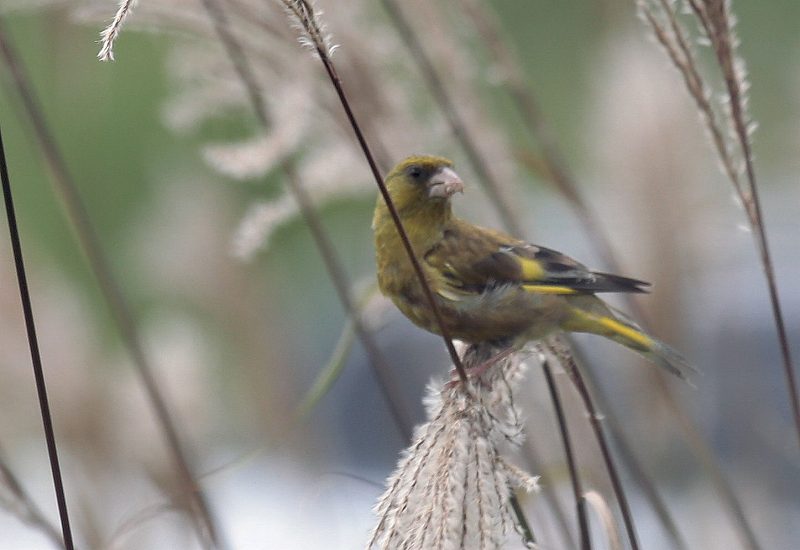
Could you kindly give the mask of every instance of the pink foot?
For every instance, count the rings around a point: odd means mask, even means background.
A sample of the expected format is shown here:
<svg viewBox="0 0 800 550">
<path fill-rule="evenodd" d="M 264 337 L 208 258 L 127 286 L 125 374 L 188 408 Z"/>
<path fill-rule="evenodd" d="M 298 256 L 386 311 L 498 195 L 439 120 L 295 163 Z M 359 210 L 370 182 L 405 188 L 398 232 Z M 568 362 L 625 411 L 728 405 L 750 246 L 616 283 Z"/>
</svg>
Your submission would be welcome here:
<svg viewBox="0 0 800 550">
<path fill-rule="evenodd" d="M 468 378 L 479 378 L 490 368 L 512 354 L 516 350 L 512 348 L 507 348 L 474 367 L 467 368 L 466 373 Z M 451 389 L 461 382 L 456 369 L 452 369 L 450 372 L 451 380 L 445 384 L 445 389 Z"/>
</svg>

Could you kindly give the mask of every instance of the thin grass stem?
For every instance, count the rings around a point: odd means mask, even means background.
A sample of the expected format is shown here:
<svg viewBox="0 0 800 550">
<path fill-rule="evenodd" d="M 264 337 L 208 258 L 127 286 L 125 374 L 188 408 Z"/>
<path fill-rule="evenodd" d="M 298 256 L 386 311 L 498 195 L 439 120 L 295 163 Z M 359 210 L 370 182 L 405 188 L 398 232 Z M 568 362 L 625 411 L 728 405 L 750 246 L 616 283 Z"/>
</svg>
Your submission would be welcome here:
<svg viewBox="0 0 800 550">
<path fill-rule="evenodd" d="M 355 331 L 367 354 L 381 390 L 385 397 L 391 414 L 403 438 L 410 440 L 413 425 L 407 408 L 402 405 L 389 364 L 376 342 L 374 337 L 362 320 L 359 309 L 351 293 L 346 271 L 298 174 L 292 160 L 282 160 L 280 166 L 285 175 L 289 190 L 297 202 L 302 216 L 311 233 L 333 285 Z M 270 127 L 271 122 L 265 106 L 262 93 L 243 48 L 229 28 L 227 15 L 221 5 L 215 0 L 203 0 L 203 5 L 212 21 L 218 37 L 247 93 L 252 107 L 259 121 L 265 129 Z"/>
<path fill-rule="evenodd" d="M 563 154 L 541 110 L 537 98 L 526 81 L 518 60 L 515 54 L 502 37 L 502 33 L 486 2 L 472 0 L 459 0 L 465 12 L 477 30 L 477 34 L 504 75 L 502 82 L 512 100 L 520 119 L 531 137 L 538 142 L 548 181 L 554 185 L 556 189 L 573 209 L 584 230 L 607 267 L 612 270 L 621 272 L 620 265 L 610 241 L 602 225 L 594 212 L 587 203 L 574 176 L 569 170 Z"/>
<path fill-rule="evenodd" d="M 590 423 L 597 439 L 620 509 L 630 545 L 633 550 L 639 550 L 639 544 L 631 511 L 623 485 L 608 444 L 606 435 L 593 399 L 584 381 L 582 373 L 571 350 L 561 338 L 553 338 L 548 348 L 559 360 L 565 368 L 580 396 L 589 417 Z"/>
<path fill-rule="evenodd" d="M 51 173 L 53 183 L 65 212 L 108 306 L 123 343 L 128 350 L 166 440 L 167 446 L 180 478 L 192 505 L 190 514 L 203 541 L 209 541 L 212 547 L 222 548 L 221 539 L 203 492 L 195 481 L 173 419 L 165 400 L 161 393 L 151 364 L 146 354 L 131 310 L 114 275 L 77 187 L 68 170 L 57 144 L 50 131 L 23 64 L 13 47 L 0 20 L 0 52 L 12 77 L 12 81 L 33 129 L 33 133 Z"/>
<path fill-rule="evenodd" d="M 536 539 L 531 528 L 524 511 L 520 503 L 516 494 L 513 489 L 509 488 L 509 503 L 517 519 L 519 530 L 525 544 L 536 545 Z"/>
<path fill-rule="evenodd" d="M 544 119 L 535 96 L 525 83 L 519 64 L 510 48 L 505 44 L 495 22 L 482 3 L 471 0 L 460 0 L 495 60 L 500 65 L 506 76 L 505 83 L 525 126 L 538 141 L 546 170 L 565 200 L 572 206 L 583 226 L 586 234 L 592 241 L 610 270 L 622 273 L 621 266 L 600 222 L 583 199 L 578 186 L 563 160 L 563 156 Z M 615 436 L 619 454 L 677 548 L 686 548 L 686 544 L 660 494 L 633 454 L 627 440 L 620 432 L 621 424 L 616 417 L 609 416 L 607 422 Z M 701 463 L 714 479 L 723 480 L 717 493 L 735 517 L 740 516 L 741 504 L 722 474 L 720 465 L 705 441 L 698 437 L 692 421 L 676 403 L 671 390 L 659 372 L 659 388 L 679 422 L 695 455 L 702 457 Z M 700 109 L 706 116 L 712 130 L 712 137 L 720 155 L 727 155 L 722 134 L 715 130 L 714 115 L 703 92 L 702 82 L 693 64 L 687 64 L 686 85 L 695 91 L 697 101 L 706 106 Z M 647 316 L 637 300 L 630 294 L 623 298 L 645 328 Z M 678 28 L 673 26 L 678 46 L 685 55 L 691 55 L 686 39 Z M 596 394 L 595 398 L 603 410 L 610 410 L 604 395 Z M 723 162 L 727 175 L 733 176 L 732 162 Z M 747 526 L 745 531 L 753 531 Z M 520 159 L 526 164 L 524 156 Z"/>
<path fill-rule="evenodd" d="M 534 447 L 530 443 L 529 439 L 526 439 L 524 446 L 524 454 L 525 458 L 528 463 L 530 471 L 540 472 L 543 480 L 540 487 L 541 494 L 548 504 L 549 508 L 557 523 L 566 548 L 576 548 L 576 543 L 565 512 L 551 483 L 548 484 L 543 463 Z"/>
<path fill-rule="evenodd" d="M 595 511 L 600 520 L 606 535 L 606 538 L 609 550 L 622 550 L 622 545 L 616 522 L 612 512 L 608 504 L 602 495 L 596 491 L 590 490 L 584 496 L 585 500 Z"/>
<path fill-rule="evenodd" d="M 731 26 L 731 16 L 726 2 L 717 0 L 708 3 L 707 11 L 712 10 L 709 18 L 716 32 L 712 42 L 724 79 L 729 101 L 730 112 L 737 141 L 740 147 L 744 164 L 749 194 L 742 197 L 755 236 L 763 271 L 767 281 L 770 302 L 777 333 L 798 442 L 800 444 L 800 398 L 776 281 L 773 263 L 767 237 L 755 171 L 750 135 L 745 107 L 745 100 L 742 88 L 744 76 L 737 69 L 733 53 L 735 40 Z"/>
<path fill-rule="evenodd" d="M 334 88 L 380 192 L 386 204 L 410 261 L 428 302 L 457 373 L 463 383 L 467 382 L 466 372 L 453 343 L 421 266 L 411 245 L 396 208 L 386 187 L 374 157 L 354 114 L 335 67 L 329 54 L 329 49 L 322 38 L 313 7 L 305 0 L 281 0 L 288 10 L 293 13 L 304 29 Z"/>
<path fill-rule="evenodd" d="M 591 543 L 586 502 L 584 498 L 584 492 L 576 461 L 574 455 L 567 422 L 564 413 L 558 389 L 556 385 L 549 361 L 544 353 L 540 353 L 540 359 L 558 422 L 570 477 L 571 484 L 575 501 L 578 521 L 578 530 L 580 538 L 580 550 L 591 550 Z"/>
<path fill-rule="evenodd" d="M 295 409 L 294 416 L 299 420 L 306 420 L 322 399 L 330 390 L 343 371 L 356 336 L 353 319 L 349 317 L 341 333 L 328 362 L 324 365 L 315 381 Z"/>
<path fill-rule="evenodd" d="M 521 235 L 521 226 L 512 210 L 505 207 L 497 186 L 479 152 L 451 100 L 432 62 L 425 52 L 415 35 L 408 21 L 394 0 L 383 0 L 384 5 L 399 34 L 411 52 L 413 58 L 418 65 L 432 94 L 438 102 L 456 137 L 461 144 L 479 177 L 484 183 L 494 204 L 503 214 L 503 221 L 511 231 Z M 520 86 L 514 95 L 520 108 L 531 126 L 531 131 L 537 132 L 547 153 L 548 165 L 563 194 L 568 197 L 568 201 L 579 213 L 579 217 L 594 241 L 602 234 L 601 227 L 577 192 L 577 188 L 566 169 L 554 140 L 541 136 L 543 126 L 536 103 L 531 101 L 531 96 L 523 92 L 525 86 Z M 614 487 L 623 510 L 623 515 L 629 525 L 629 534 L 633 533 L 633 522 L 621 484 L 615 484 Z M 606 239 L 598 245 L 602 256 L 614 266 L 617 262 L 610 245 Z M 637 548 L 635 533 L 631 535 L 633 549 Z M 608 471 L 612 479 L 619 477 L 616 471 Z M 610 455 L 606 461 L 607 466 L 614 468 Z M 599 440 L 600 446 L 604 447 L 604 441 Z M 566 438 L 568 434 L 562 433 L 562 439 Z M 602 430 L 598 433 L 598 438 L 602 437 Z"/>
<path fill-rule="evenodd" d="M 664 501 L 651 479 L 644 470 L 641 464 L 636 458 L 627 438 L 618 431 L 622 426 L 613 408 L 609 405 L 610 401 L 602 389 L 592 370 L 587 368 L 582 373 L 599 409 L 605 417 L 605 422 L 608 426 L 615 443 L 617 453 L 633 479 L 640 487 L 653 508 L 653 510 L 660 519 L 667 535 L 669 536 L 672 546 L 676 550 L 689 550 L 689 546 L 680 531 Z M 663 391 L 669 391 L 666 386 Z"/>
<path fill-rule="evenodd" d="M 30 295 L 16 216 L 2 135 L 0 130 L 0 177 L 2 181 L 3 194 L 10 238 L 12 246 L 15 267 L 24 316 L 33 370 L 40 409 L 60 520 L 65 550 L 74 550 L 74 546 L 59 459 L 58 452 L 39 347 Z"/>
<path fill-rule="evenodd" d="M 746 74 L 743 64 L 734 56 L 738 41 L 734 33 L 729 2 L 721 0 L 687 0 L 699 28 L 713 49 L 725 88 L 727 109 L 725 120 L 732 135 L 733 144 L 726 140 L 705 91 L 708 87 L 699 72 L 696 59 L 688 45 L 686 32 L 680 23 L 674 8 L 667 0 L 660 0 L 660 12 L 643 0 L 638 0 L 639 9 L 654 35 L 684 79 L 688 91 L 696 103 L 711 136 L 724 170 L 744 208 L 755 238 L 757 251 L 767 283 L 770 304 L 776 329 L 784 374 L 790 401 L 794 427 L 800 444 L 800 397 L 789 344 L 761 207 L 750 139 L 751 130 L 746 111 Z M 740 152 L 743 170 L 736 170 L 731 150 L 737 147 Z M 745 181 L 741 182 L 742 171 Z M 662 17 L 657 17 L 656 10 Z"/>
<path fill-rule="evenodd" d="M 516 235 L 523 235 L 523 230 L 511 206 L 503 196 L 500 185 L 489 168 L 489 164 L 481 152 L 465 123 L 433 63 L 415 34 L 410 23 L 395 0 L 381 0 L 391 22 L 409 51 L 413 60 L 417 64 L 425 82 L 451 128 L 454 136 L 461 146 L 478 179 L 498 212 L 507 229 Z"/>
</svg>

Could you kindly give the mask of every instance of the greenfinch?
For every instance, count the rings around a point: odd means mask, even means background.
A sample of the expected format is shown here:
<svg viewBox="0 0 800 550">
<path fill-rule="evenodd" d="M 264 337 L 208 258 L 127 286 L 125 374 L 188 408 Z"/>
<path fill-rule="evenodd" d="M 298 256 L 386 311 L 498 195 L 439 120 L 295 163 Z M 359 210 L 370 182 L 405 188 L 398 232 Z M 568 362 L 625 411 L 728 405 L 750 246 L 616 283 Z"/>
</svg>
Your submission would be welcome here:
<svg viewBox="0 0 800 550">
<path fill-rule="evenodd" d="M 643 293 L 647 291 L 648 283 L 636 279 L 593 271 L 562 253 L 517 239 L 502 232 L 477 226 L 458 218 L 451 210 L 451 196 L 463 191 L 464 185 L 448 159 L 434 156 L 411 156 L 395 166 L 385 179 L 386 186 L 424 273 L 450 336 L 470 344 L 489 343 L 506 350 L 522 348 L 527 342 L 541 339 L 558 331 L 596 334 L 617 342 L 639 353 L 654 363 L 685 379 L 691 368 L 675 350 L 645 333 L 631 321 L 602 301 L 595 294 L 605 292 Z M 414 324 L 438 335 L 441 331 L 383 198 L 379 196 L 374 214 L 373 225 L 379 287 Z"/>
</svg>

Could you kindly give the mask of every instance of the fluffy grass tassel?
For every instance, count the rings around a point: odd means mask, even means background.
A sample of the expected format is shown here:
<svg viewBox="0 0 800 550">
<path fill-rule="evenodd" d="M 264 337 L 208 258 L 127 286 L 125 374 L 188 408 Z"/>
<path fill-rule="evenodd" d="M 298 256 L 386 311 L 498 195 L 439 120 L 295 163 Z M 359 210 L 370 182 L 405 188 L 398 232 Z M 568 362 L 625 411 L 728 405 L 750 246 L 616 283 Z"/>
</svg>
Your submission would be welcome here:
<svg viewBox="0 0 800 550">
<path fill-rule="evenodd" d="M 509 500 L 510 491 L 516 489 L 537 490 L 537 479 L 506 461 L 501 455 L 501 447 L 510 444 L 517 447 L 523 439 L 520 414 L 513 402 L 512 389 L 525 371 L 525 366 L 515 354 L 491 367 L 479 379 L 471 378 L 469 384 L 457 383 L 443 389 L 433 383 L 430 387 L 427 408 L 429 421 L 416 428 L 413 442 L 403 455 L 396 470 L 387 480 L 387 489 L 376 505 L 378 521 L 366 548 L 372 549 L 501 549 L 515 529 L 514 515 Z M 478 366 L 497 351 L 483 346 L 471 346 L 462 354 L 465 367 Z"/>
</svg>

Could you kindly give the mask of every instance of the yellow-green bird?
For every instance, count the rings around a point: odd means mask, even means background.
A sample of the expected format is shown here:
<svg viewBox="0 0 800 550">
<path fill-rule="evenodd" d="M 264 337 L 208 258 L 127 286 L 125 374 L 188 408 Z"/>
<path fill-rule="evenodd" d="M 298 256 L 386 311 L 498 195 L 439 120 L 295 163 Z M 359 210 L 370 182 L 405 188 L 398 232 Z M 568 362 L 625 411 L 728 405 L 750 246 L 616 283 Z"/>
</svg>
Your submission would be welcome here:
<svg viewBox="0 0 800 550">
<path fill-rule="evenodd" d="M 386 186 L 429 284 L 450 336 L 468 343 L 488 342 L 507 349 L 519 349 L 527 342 L 540 339 L 558 331 L 591 333 L 606 337 L 639 353 L 654 363 L 685 379 L 691 368 L 676 351 L 646 333 L 594 295 L 603 292 L 645 292 L 649 284 L 643 281 L 606 273 L 595 272 L 560 252 L 522 241 L 502 232 L 477 226 L 454 216 L 450 198 L 464 188 L 449 159 L 433 156 L 411 156 L 395 166 L 385 179 Z M 379 195 L 373 221 L 379 287 L 414 324 L 439 335 L 440 330 L 383 198 Z"/>
</svg>

